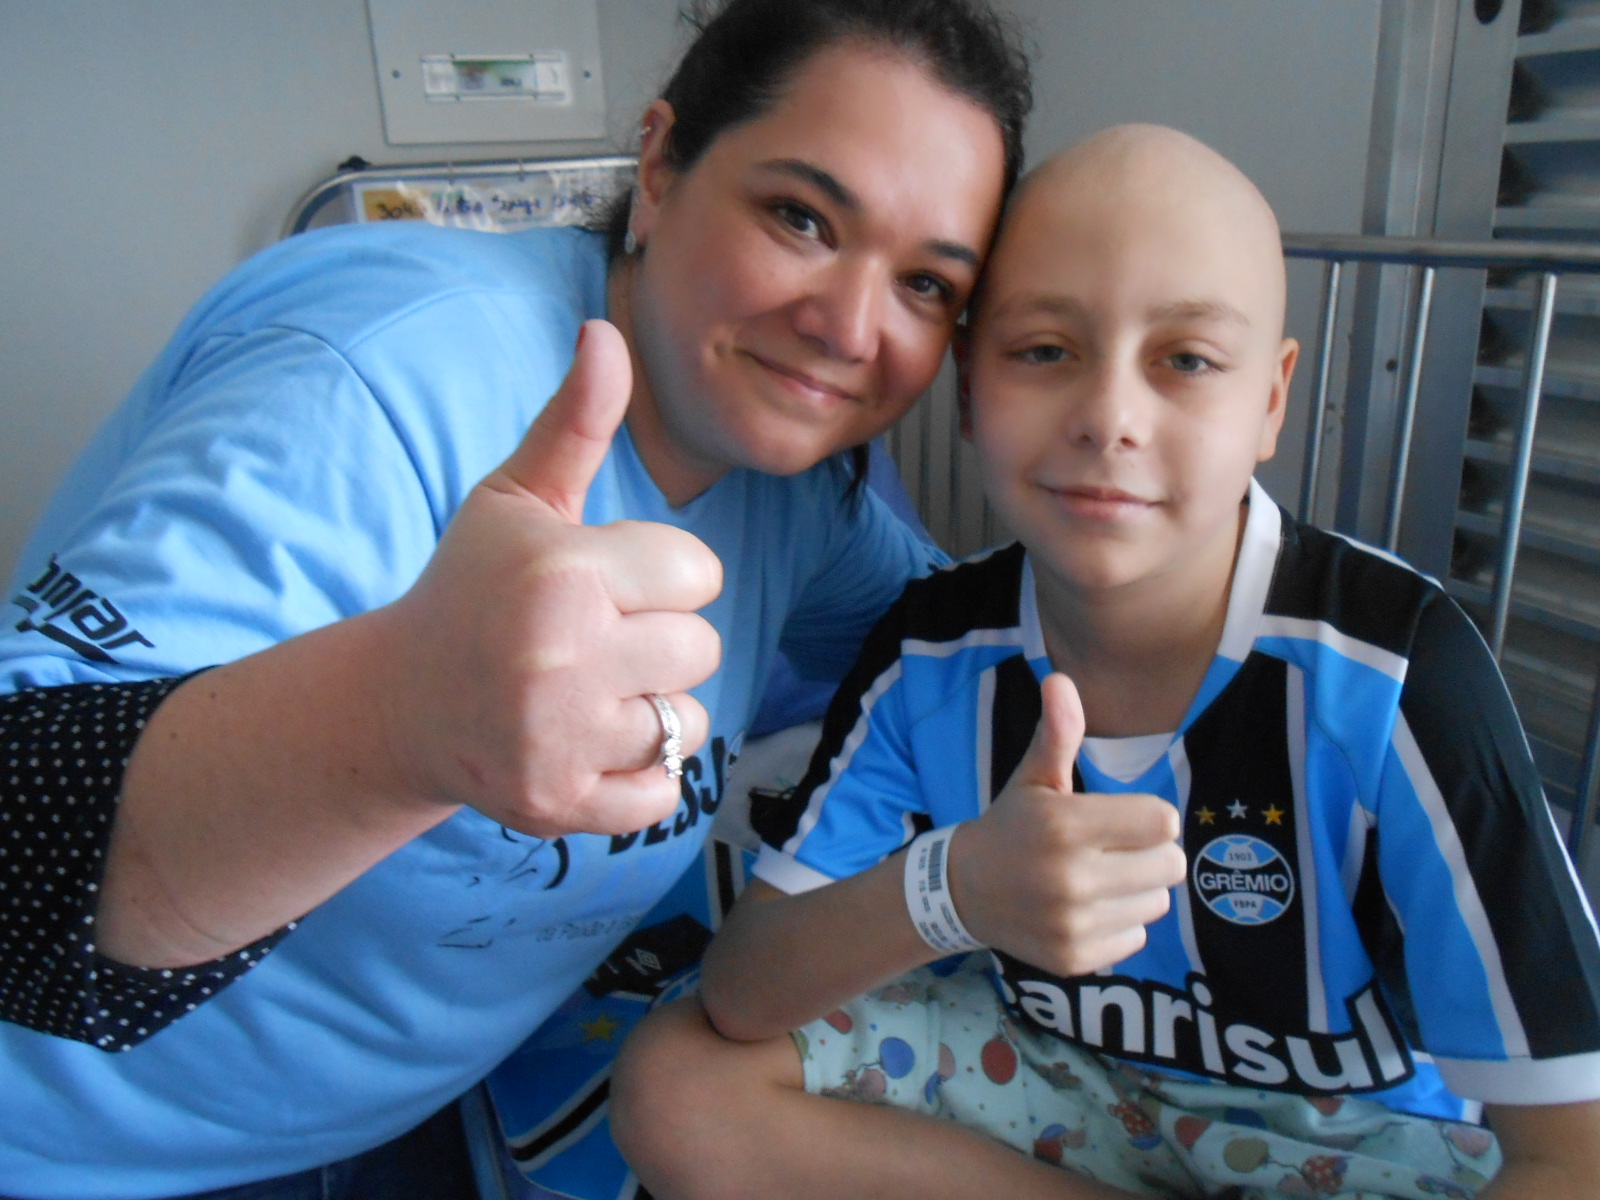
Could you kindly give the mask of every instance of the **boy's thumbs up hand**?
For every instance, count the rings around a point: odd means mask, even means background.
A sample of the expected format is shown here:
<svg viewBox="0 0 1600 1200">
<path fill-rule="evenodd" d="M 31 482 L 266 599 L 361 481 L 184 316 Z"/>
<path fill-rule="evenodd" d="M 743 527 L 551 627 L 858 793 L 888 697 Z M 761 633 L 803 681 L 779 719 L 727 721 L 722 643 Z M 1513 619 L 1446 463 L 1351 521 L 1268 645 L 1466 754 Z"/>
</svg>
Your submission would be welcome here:
<svg viewBox="0 0 1600 1200">
<path fill-rule="evenodd" d="M 1059 672 L 1043 681 L 1041 718 L 1032 742 L 1009 782 L 982 817 L 959 828 L 950 850 L 951 897 L 968 930 L 980 941 L 1061 976 L 1085 974 L 1123 960 L 1145 945 L 1145 926 L 1167 913 L 1170 888 L 1183 882 L 1186 870 L 1176 809 L 1157 796 L 1142 794 L 1087 794 L 1073 791 L 1073 765 L 1084 737 L 1084 713 L 1075 685 Z"/>
<path fill-rule="evenodd" d="M 714 599 L 722 586 L 721 562 L 698 538 L 670 526 L 640 522 L 582 526 L 585 497 L 627 409 L 632 371 L 621 334 L 604 321 L 586 323 L 568 377 L 510 457 L 475 488 L 458 510 L 419 581 L 384 612 L 394 670 L 382 691 L 389 746 L 408 794 L 433 802 L 467 804 L 508 827 L 545 838 L 576 832 L 620 833 L 644 828 L 673 813 L 681 788 L 660 765 L 661 724 L 645 693 L 663 693 L 681 715 L 685 755 L 707 738 L 708 714 L 686 691 L 712 675 L 721 657 L 718 634 L 696 611 Z"/>
<path fill-rule="evenodd" d="M 1064 674 L 1052 673 L 1041 684 L 1041 716 L 1030 745 L 1014 774 L 1013 781 L 1057 790 L 1072 793 L 1074 765 L 1084 737 L 1086 724 L 1080 696 L 1071 679 Z"/>
</svg>

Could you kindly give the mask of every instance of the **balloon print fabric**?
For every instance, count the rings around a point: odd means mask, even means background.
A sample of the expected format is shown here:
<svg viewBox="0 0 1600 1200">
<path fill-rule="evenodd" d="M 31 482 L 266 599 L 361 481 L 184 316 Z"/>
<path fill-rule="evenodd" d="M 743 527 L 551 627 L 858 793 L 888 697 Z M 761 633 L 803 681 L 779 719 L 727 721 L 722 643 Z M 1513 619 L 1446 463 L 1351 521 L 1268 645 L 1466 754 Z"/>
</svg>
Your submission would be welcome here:
<svg viewBox="0 0 1600 1200">
<path fill-rule="evenodd" d="M 1287 1196 L 1345 1200 L 1471 1200 L 1499 1169 L 1500 1151 L 1492 1135 L 1483 1128 L 1413 1116 L 1365 1099 L 1260 1091 L 1150 1071 L 1029 1029 L 1010 1017 L 991 981 L 988 956 L 980 953 L 921 969 L 795 1032 L 808 1091 L 862 1102 L 888 1104 L 975 1127 L 1033 1157 L 1142 1195 L 1201 1198 L 1231 1187 L 1244 1198 Z"/>
</svg>

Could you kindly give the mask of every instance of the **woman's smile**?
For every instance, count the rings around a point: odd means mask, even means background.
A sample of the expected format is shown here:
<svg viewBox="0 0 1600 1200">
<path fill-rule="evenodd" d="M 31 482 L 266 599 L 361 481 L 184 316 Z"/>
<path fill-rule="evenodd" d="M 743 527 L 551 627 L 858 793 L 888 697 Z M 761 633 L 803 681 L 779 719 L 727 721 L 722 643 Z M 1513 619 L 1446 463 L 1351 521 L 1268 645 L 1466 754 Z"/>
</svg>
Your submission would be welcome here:
<svg viewBox="0 0 1600 1200">
<path fill-rule="evenodd" d="M 790 366 L 759 353 L 747 350 L 741 352 L 758 365 L 786 396 L 799 400 L 802 408 L 812 408 L 821 413 L 832 411 L 844 403 L 858 402 L 859 397 L 848 388 L 830 383 L 802 369 Z"/>
<path fill-rule="evenodd" d="M 920 63 L 880 49 L 845 44 L 821 51 L 800 67 L 761 115 L 727 132 L 682 172 L 666 166 L 662 152 L 675 115 L 659 100 L 646 121 L 633 223 L 641 248 L 627 276 L 625 299 L 613 309 L 639 358 L 628 426 L 651 476 L 676 505 L 700 493 L 733 467 L 790 475 L 877 436 L 906 411 L 933 380 L 985 254 L 1001 202 L 1005 148 L 990 113 L 935 81 Z"/>
</svg>

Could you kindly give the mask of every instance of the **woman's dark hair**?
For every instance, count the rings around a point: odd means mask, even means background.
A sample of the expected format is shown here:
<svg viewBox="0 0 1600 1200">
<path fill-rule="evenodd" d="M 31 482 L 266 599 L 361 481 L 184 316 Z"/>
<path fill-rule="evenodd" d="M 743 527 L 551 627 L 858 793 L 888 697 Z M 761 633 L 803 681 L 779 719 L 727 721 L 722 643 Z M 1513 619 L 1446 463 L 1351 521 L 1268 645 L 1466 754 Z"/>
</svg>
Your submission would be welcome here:
<svg viewBox="0 0 1600 1200">
<path fill-rule="evenodd" d="M 815 53 L 850 40 L 897 50 L 925 67 L 937 82 L 991 114 L 1001 134 L 1004 154 L 1003 196 L 1009 194 L 1021 172 L 1023 126 L 1033 103 L 1028 58 L 1017 31 L 984 0 L 696 0 L 681 16 L 698 32 L 660 96 L 673 106 L 674 120 L 665 149 L 666 163 L 679 173 L 691 168 L 722 132 L 765 114 L 796 70 Z M 612 257 L 620 254 L 627 229 L 628 197 L 623 194 L 607 213 L 605 225 Z"/>
<path fill-rule="evenodd" d="M 682 16 L 698 33 L 660 96 L 673 107 L 674 119 L 664 151 L 667 164 L 678 172 L 689 170 L 722 132 L 763 115 L 775 102 L 792 76 L 813 54 L 850 40 L 899 52 L 926 68 L 934 80 L 991 114 L 1000 132 L 1004 154 L 1003 197 L 1010 193 L 1020 173 L 1023 159 L 1022 132 L 1033 102 L 1028 57 L 1017 30 L 984 0 L 695 0 Z M 605 215 L 605 230 L 611 259 L 621 256 L 629 218 L 629 197 L 624 193 Z M 852 449 L 853 495 L 865 480 L 868 453 L 865 446 Z"/>
</svg>

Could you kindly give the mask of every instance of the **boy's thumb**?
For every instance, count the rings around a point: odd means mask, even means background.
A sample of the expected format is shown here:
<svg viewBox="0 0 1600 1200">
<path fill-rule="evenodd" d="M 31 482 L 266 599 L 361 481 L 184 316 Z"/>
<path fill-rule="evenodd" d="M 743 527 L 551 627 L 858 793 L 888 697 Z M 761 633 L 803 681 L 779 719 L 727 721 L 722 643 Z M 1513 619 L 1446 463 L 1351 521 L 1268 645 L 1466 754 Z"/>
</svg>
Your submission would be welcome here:
<svg viewBox="0 0 1600 1200">
<path fill-rule="evenodd" d="M 1073 791 L 1073 767 L 1084 737 L 1085 719 L 1078 690 L 1069 676 L 1053 671 L 1041 684 L 1041 716 L 1031 743 L 1017 772 L 1018 777 L 1022 782 L 1069 792 Z"/>
<path fill-rule="evenodd" d="M 585 322 L 580 330 L 574 358 L 565 380 L 530 427 L 521 443 L 500 469 L 522 489 L 538 497 L 569 522 L 581 524 L 587 491 L 601 466 L 626 413 L 631 393 L 632 371 L 628 348 L 619 331 L 607 321 L 595 319 Z"/>
</svg>

